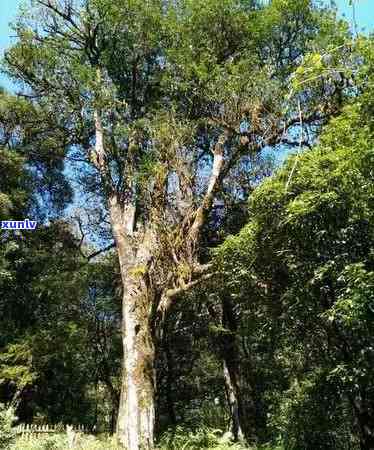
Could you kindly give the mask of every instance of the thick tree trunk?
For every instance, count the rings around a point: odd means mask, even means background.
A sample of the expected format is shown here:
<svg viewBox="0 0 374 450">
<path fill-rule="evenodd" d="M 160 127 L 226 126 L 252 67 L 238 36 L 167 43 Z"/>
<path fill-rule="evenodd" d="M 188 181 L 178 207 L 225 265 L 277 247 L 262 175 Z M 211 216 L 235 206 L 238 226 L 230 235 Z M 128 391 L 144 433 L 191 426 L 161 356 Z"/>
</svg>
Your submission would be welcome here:
<svg viewBox="0 0 374 450">
<path fill-rule="evenodd" d="M 129 181 L 126 191 L 119 193 L 114 190 L 105 148 L 104 131 L 101 120 L 100 111 L 95 111 L 95 129 L 96 133 L 95 152 L 93 162 L 101 174 L 104 189 L 108 197 L 108 207 L 110 215 L 112 232 L 116 245 L 120 266 L 123 290 L 122 309 L 122 327 L 123 359 L 121 391 L 117 423 L 117 438 L 119 446 L 127 450 L 152 450 L 154 446 L 155 399 L 155 372 L 154 368 L 155 356 L 151 319 L 154 304 L 153 299 L 147 284 L 148 269 L 152 256 L 152 243 L 153 235 L 151 230 L 136 230 L 136 203 L 134 187 Z M 98 81 L 101 77 L 98 68 Z"/>
<path fill-rule="evenodd" d="M 126 284 L 123 300 L 123 323 L 122 327 L 124 360 L 122 378 L 121 395 L 117 425 L 117 435 L 119 444 L 127 450 L 152 450 L 154 443 L 154 432 L 155 410 L 154 397 L 155 393 L 154 356 L 154 347 L 151 332 L 145 312 L 147 308 L 144 297 L 145 293 L 139 290 L 139 281 L 130 278 Z"/>
<path fill-rule="evenodd" d="M 154 446 L 155 398 L 155 348 L 151 325 L 151 313 L 153 302 L 151 291 L 147 284 L 147 269 L 152 256 L 151 247 L 151 237 L 145 233 L 139 233 L 135 236 L 133 232 L 135 208 L 124 207 L 119 203 L 117 198 L 113 197 L 109 203 L 113 233 L 119 258 L 123 288 L 122 315 L 123 368 L 122 372 L 121 393 L 117 423 L 117 439 L 120 446 L 127 450 L 152 450 Z"/>
</svg>

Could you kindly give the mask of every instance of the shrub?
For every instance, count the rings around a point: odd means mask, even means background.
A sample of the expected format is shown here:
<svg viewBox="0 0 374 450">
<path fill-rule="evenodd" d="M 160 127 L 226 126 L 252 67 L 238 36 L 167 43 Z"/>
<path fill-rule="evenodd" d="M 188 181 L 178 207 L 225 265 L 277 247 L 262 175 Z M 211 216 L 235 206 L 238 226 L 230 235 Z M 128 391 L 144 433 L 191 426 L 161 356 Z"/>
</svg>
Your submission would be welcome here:
<svg viewBox="0 0 374 450">
<path fill-rule="evenodd" d="M 286 450 L 358 450 L 359 444 L 354 436 L 351 426 L 352 420 L 350 407 L 343 399 L 339 399 L 335 389 L 324 375 L 316 372 L 313 375 L 299 383 L 295 383 L 284 395 L 280 402 L 279 409 L 270 419 L 270 426 L 278 427 L 278 432 L 282 438 Z"/>
<path fill-rule="evenodd" d="M 44 437 L 25 437 L 17 439 L 15 443 L 8 450 L 69 450 L 66 434 L 57 434 Z M 80 435 L 73 450 L 117 450 L 117 448 L 114 439 L 99 440 L 92 436 Z"/>
<path fill-rule="evenodd" d="M 8 449 L 14 440 L 15 438 L 15 433 L 12 427 L 14 420 L 16 419 L 13 408 L 9 407 L 8 408 L 1 404 L 0 405 L 0 449 Z"/>
<path fill-rule="evenodd" d="M 15 443 L 11 446 L 10 450 L 65 450 L 67 447 L 66 439 L 64 435 L 55 434 L 57 435 L 43 436 L 44 437 L 35 436 L 30 436 L 18 438 Z"/>
<path fill-rule="evenodd" d="M 206 449 L 215 450 L 245 450 L 245 447 L 238 444 L 231 443 L 230 440 L 225 438 L 221 430 L 216 430 L 203 427 L 196 430 L 189 430 L 179 426 L 174 429 L 171 429 L 163 434 L 159 443 L 159 450 L 202 450 Z"/>
</svg>

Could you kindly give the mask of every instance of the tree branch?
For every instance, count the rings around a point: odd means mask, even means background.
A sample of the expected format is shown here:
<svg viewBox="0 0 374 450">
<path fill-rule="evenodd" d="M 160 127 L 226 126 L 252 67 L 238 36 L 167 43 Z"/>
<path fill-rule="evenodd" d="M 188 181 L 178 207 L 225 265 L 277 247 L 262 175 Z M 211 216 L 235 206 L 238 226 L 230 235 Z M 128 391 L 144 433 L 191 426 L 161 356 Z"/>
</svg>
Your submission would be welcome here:
<svg viewBox="0 0 374 450">
<path fill-rule="evenodd" d="M 69 13 L 65 13 L 65 12 L 60 10 L 57 6 L 53 5 L 52 1 L 50 0 L 45 0 L 47 1 L 41 0 L 37 0 L 40 5 L 45 7 L 51 10 L 61 18 L 68 22 L 69 23 L 81 34 L 81 30 L 77 24 L 73 19 L 71 14 L 72 10 L 73 9 L 69 10 Z"/>
<path fill-rule="evenodd" d="M 189 232 L 189 237 L 193 243 L 197 242 L 203 225 L 205 221 L 205 218 L 209 212 L 213 204 L 215 194 L 221 182 L 222 176 L 222 171 L 224 164 L 224 147 L 227 137 L 228 132 L 226 130 L 225 134 L 220 137 L 214 148 L 213 153 L 214 156 L 213 161 L 213 165 L 207 190 L 200 206 L 195 213 L 195 218 Z"/>
<path fill-rule="evenodd" d="M 194 287 L 200 284 L 205 281 L 209 280 L 215 275 L 217 275 L 217 271 L 213 273 L 208 273 L 203 275 L 199 278 L 190 282 L 179 287 L 174 289 L 170 289 L 166 291 L 166 297 L 171 300 L 175 298 L 181 294 L 189 291 Z"/>
<path fill-rule="evenodd" d="M 115 247 L 115 243 L 113 242 L 107 246 L 99 250 L 98 250 L 91 254 L 84 257 L 88 260 L 88 261 L 103 253 L 104 253 L 111 249 Z"/>
</svg>

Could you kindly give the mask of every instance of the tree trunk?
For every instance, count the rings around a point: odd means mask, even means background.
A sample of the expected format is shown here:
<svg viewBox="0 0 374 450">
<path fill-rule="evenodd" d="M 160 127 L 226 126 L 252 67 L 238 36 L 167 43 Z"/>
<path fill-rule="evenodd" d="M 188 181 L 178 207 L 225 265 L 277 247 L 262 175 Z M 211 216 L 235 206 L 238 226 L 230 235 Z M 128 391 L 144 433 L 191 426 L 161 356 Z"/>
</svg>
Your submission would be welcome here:
<svg viewBox="0 0 374 450">
<path fill-rule="evenodd" d="M 241 378 L 239 361 L 240 355 L 239 347 L 237 341 L 237 321 L 231 300 L 228 296 L 222 299 L 220 315 L 220 321 L 225 331 L 217 337 L 216 344 L 223 363 L 223 370 L 225 385 L 230 411 L 232 428 L 231 429 L 235 441 L 242 441 L 246 440 L 251 443 L 256 442 L 256 426 L 254 401 L 252 392 L 246 392 L 246 397 L 244 401 L 240 380 Z M 217 315 L 211 308 L 210 313 L 217 319 Z"/>
<path fill-rule="evenodd" d="M 234 336 L 223 336 L 221 343 L 222 346 L 221 355 L 223 363 L 223 371 L 225 384 L 231 416 L 231 430 L 234 440 L 241 442 L 246 441 L 252 444 L 257 443 L 256 409 L 253 397 L 252 387 L 247 385 L 244 393 L 239 364 L 239 349 Z"/>
<path fill-rule="evenodd" d="M 108 197 L 108 207 L 110 215 L 111 227 L 119 260 L 123 290 L 122 309 L 122 325 L 123 361 L 120 398 L 117 423 L 117 438 L 119 446 L 127 450 L 152 450 L 154 446 L 155 400 L 155 349 L 151 324 L 154 302 L 147 282 L 148 270 L 152 257 L 153 234 L 151 228 L 144 230 L 136 230 L 136 202 L 135 187 L 130 181 L 125 192 L 118 193 L 113 186 L 105 148 L 104 132 L 101 120 L 100 111 L 94 110 L 96 135 L 95 150 L 93 162 L 99 171 L 103 182 L 104 189 Z M 102 79 L 98 68 L 98 81 Z"/>
<path fill-rule="evenodd" d="M 119 444 L 127 450 L 153 450 L 154 438 L 155 406 L 154 402 L 155 388 L 154 359 L 154 347 L 151 332 L 145 312 L 147 306 L 145 302 L 146 294 L 139 289 L 139 282 L 130 276 L 125 288 L 123 299 L 123 317 L 122 328 L 123 350 L 124 355 L 119 412 L 117 424 L 117 435 Z"/>
<path fill-rule="evenodd" d="M 241 425 L 241 419 L 239 411 L 240 408 L 238 396 L 238 390 L 236 384 L 236 380 L 232 378 L 229 369 L 225 360 L 223 362 L 223 367 L 224 377 L 227 395 L 230 411 L 232 423 L 232 427 L 231 431 L 233 435 L 234 441 L 244 442 L 244 434 Z"/>
<path fill-rule="evenodd" d="M 135 209 L 130 207 L 124 207 L 119 203 L 117 197 L 112 197 L 109 203 L 112 227 L 119 258 L 123 289 L 122 310 L 122 326 L 123 360 L 120 402 L 117 423 L 117 438 L 119 446 L 127 450 L 152 450 L 154 446 L 155 398 L 155 349 L 151 323 L 151 313 L 153 305 L 153 300 L 150 289 L 147 283 L 147 271 L 152 256 L 151 247 L 151 235 L 147 232 L 134 234 Z"/>
<path fill-rule="evenodd" d="M 109 426 L 110 432 L 111 435 L 115 433 L 116 431 L 117 417 L 118 419 L 119 403 L 120 399 L 118 393 L 112 384 L 110 379 L 109 379 L 105 382 L 108 390 L 110 394 L 111 403 L 112 403 L 110 422 Z"/>
</svg>

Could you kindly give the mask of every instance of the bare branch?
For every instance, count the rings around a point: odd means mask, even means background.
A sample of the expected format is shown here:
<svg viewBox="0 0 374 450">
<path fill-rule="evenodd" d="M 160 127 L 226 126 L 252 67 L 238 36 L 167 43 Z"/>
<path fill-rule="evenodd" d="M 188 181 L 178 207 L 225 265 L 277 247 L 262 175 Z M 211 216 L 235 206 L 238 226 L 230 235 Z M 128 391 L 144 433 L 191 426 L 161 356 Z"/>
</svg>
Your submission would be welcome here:
<svg viewBox="0 0 374 450">
<path fill-rule="evenodd" d="M 219 273 L 215 272 L 213 273 L 208 273 L 203 275 L 199 278 L 181 286 L 177 288 L 167 290 L 166 295 L 167 299 L 173 299 L 179 296 L 180 294 L 185 293 L 189 291 L 194 287 L 200 284 L 205 281 L 209 280 L 214 276 L 218 274 Z"/>
<path fill-rule="evenodd" d="M 88 260 L 90 260 L 100 255 L 101 254 L 106 252 L 115 247 L 115 243 L 114 242 L 110 244 L 102 249 L 98 250 L 91 254 L 84 257 Z"/>
<path fill-rule="evenodd" d="M 65 12 L 61 10 L 55 5 L 53 4 L 52 0 L 37 0 L 37 1 L 40 5 L 45 7 L 49 9 L 59 16 L 59 17 L 63 19 L 69 23 L 81 34 L 81 30 L 75 21 L 72 16 L 73 9 L 69 8 L 68 12 Z"/>
<path fill-rule="evenodd" d="M 212 263 L 207 263 L 209 264 L 202 264 L 204 265 L 199 264 L 194 266 L 193 269 L 193 274 L 204 274 L 208 272 L 212 269 L 213 265 Z"/>
<path fill-rule="evenodd" d="M 189 232 L 189 237 L 193 243 L 197 241 L 202 227 L 204 223 L 205 218 L 211 209 L 214 200 L 215 194 L 221 183 L 222 175 L 222 171 L 224 164 L 224 145 L 227 139 L 227 130 L 224 135 L 221 136 L 215 146 L 213 152 L 214 157 L 213 160 L 213 165 L 208 187 L 202 202 L 195 215 L 194 221 Z"/>
<path fill-rule="evenodd" d="M 82 251 L 82 248 L 85 237 L 85 233 L 84 232 L 82 223 L 79 217 L 77 217 L 76 220 L 77 221 L 79 230 L 81 234 L 80 242 L 79 242 L 78 246 L 79 252 L 83 255 L 81 256 L 85 256 Z"/>
<path fill-rule="evenodd" d="M 299 116 L 299 121 L 301 130 L 300 133 L 300 139 L 298 151 L 291 171 L 288 178 L 285 188 L 286 193 L 294 172 L 296 168 L 301 150 L 304 137 L 303 117 L 301 108 L 300 101 L 298 102 Z"/>
</svg>

